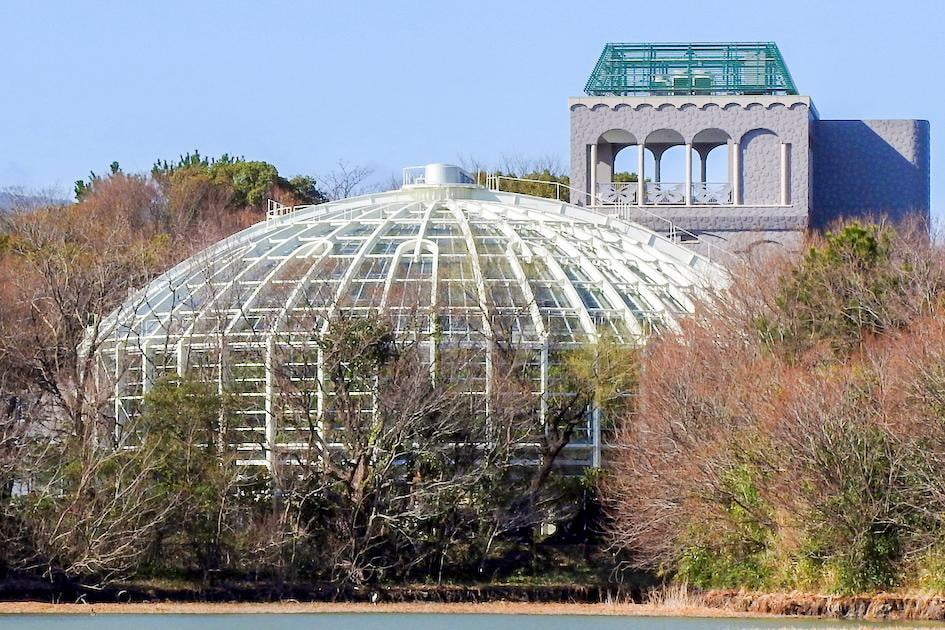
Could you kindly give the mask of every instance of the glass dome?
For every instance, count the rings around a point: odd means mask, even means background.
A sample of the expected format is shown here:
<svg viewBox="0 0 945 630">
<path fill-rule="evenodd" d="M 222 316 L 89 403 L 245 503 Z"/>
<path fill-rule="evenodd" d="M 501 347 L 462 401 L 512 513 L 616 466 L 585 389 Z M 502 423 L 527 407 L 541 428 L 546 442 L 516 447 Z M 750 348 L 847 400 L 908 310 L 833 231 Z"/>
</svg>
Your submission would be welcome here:
<svg viewBox="0 0 945 630">
<path fill-rule="evenodd" d="M 244 399 L 241 447 L 247 462 L 267 464 L 277 438 L 272 371 L 277 346 L 310 340 L 325 331 L 337 315 L 386 315 L 399 335 L 426 332 L 431 355 L 449 344 L 486 347 L 497 335 L 533 351 L 544 375 L 557 350 L 592 343 L 604 335 L 620 344 L 639 345 L 652 330 L 673 326 L 677 316 L 693 311 L 693 294 L 725 280 L 724 271 L 692 251 L 639 226 L 553 200 L 490 190 L 467 183 L 421 183 L 384 193 L 356 197 L 321 205 L 273 210 L 266 219 L 174 267 L 131 298 L 104 322 L 109 337 L 101 347 L 100 363 L 115 381 L 114 411 L 117 423 L 138 412 L 142 397 L 160 376 L 188 373 L 198 368 L 239 383 L 235 390 Z M 600 459 L 592 428 L 587 433 L 589 464 Z M 537 386 L 543 395 L 548 387 L 543 375 Z"/>
</svg>

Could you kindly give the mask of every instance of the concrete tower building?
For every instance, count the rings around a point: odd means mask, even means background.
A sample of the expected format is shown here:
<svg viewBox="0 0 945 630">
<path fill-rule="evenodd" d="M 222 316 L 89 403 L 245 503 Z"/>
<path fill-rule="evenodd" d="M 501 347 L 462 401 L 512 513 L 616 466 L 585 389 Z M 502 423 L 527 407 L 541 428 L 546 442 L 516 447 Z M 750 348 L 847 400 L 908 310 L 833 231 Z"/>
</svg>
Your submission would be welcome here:
<svg viewBox="0 0 945 630">
<path fill-rule="evenodd" d="M 809 97 L 800 94 L 775 43 L 683 43 L 679 44 L 607 44 L 586 86 L 586 96 L 570 98 L 572 202 L 640 223 L 665 234 L 678 227 L 730 251 L 747 251 L 763 243 L 796 246 L 807 228 L 821 228 L 838 219 L 871 216 L 929 219 L 929 122 L 924 120 L 822 120 Z M 642 175 L 632 182 L 626 171 Z"/>
</svg>

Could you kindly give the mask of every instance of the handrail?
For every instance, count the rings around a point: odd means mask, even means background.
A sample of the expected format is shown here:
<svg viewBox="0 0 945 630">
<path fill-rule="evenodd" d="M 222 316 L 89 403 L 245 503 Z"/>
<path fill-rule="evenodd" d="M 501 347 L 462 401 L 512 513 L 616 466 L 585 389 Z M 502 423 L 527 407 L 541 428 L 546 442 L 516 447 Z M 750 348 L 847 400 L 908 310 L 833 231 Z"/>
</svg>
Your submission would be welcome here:
<svg viewBox="0 0 945 630">
<path fill-rule="evenodd" d="M 493 190 L 499 190 L 499 181 L 504 179 L 522 182 L 552 185 L 556 187 L 556 199 L 561 201 L 560 190 L 563 188 L 571 192 L 575 192 L 585 197 L 590 198 L 589 193 L 556 181 L 541 180 L 528 178 L 524 178 L 494 174 L 486 174 L 486 187 Z M 477 173 L 477 184 L 479 178 Z"/>
<path fill-rule="evenodd" d="M 271 198 L 267 200 L 267 207 L 266 220 L 268 221 L 283 216 L 292 212 L 301 207 L 293 205 L 291 206 L 283 204 Z"/>
<path fill-rule="evenodd" d="M 555 186 L 555 198 L 559 201 L 566 201 L 561 198 L 561 189 L 577 193 L 578 197 L 590 200 L 592 204 L 585 207 L 586 210 L 605 216 L 614 216 L 625 221 L 632 222 L 631 213 L 636 212 L 667 225 L 666 231 L 670 240 L 678 243 L 681 236 L 689 236 L 692 241 L 706 247 L 706 256 L 711 263 L 715 251 L 730 257 L 736 257 L 734 254 L 707 241 L 691 231 L 679 226 L 671 220 L 647 209 L 644 205 L 621 203 L 604 206 L 594 204 L 600 201 L 598 196 L 560 182 L 485 173 L 485 187 L 494 191 L 501 192 L 501 181 L 505 180 Z M 286 215 L 305 206 L 288 206 L 272 199 L 267 199 L 267 221 Z M 613 213 L 603 212 L 600 207 L 614 209 Z M 481 173 L 477 173 L 475 180 L 479 183 Z"/>
<path fill-rule="evenodd" d="M 681 235 L 689 236 L 692 240 L 706 247 L 706 256 L 711 263 L 712 259 L 712 252 L 716 251 L 730 257 L 736 257 L 735 254 L 712 244 L 694 233 L 676 224 L 671 220 L 653 212 L 641 205 L 627 204 L 614 204 L 607 207 L 616 209 L 619 219 L 631 222 L 630 215 L 631 211 L 642 213 L 655 220 L 663 222 L 668 226 L 667 233 L 670 240 L 677 242 Z M 486 187 L 500 193 L 501 179 L 532 183 L 538 183 L 556 186 L 556 199 L 560 200 L 560 188 L 564 188 L 592 201 L 592 203 L 584 209 L 606 216 L 613 216 L 602 211 L 593 202 L 599 200 L 597 196 L 584 191 L 559 182 L 539 180 L 502 175 L 486 175 Z"/>
</svg>

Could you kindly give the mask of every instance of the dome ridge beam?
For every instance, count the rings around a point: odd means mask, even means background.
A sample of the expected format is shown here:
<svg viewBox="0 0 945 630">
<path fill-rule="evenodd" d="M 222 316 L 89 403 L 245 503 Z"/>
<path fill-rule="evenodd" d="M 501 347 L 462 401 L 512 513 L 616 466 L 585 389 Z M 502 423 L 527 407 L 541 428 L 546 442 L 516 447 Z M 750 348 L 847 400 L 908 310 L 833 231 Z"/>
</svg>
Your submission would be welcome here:
<svg viewBox="0 0 945 630">
<path fill-rule="evenodd" d="M 548 391 L 549 353 L 548 333 L 530 283 L 518 257 L 514 254 L 514 247 L 518 246 L 523 252 L 527 263 L 531 262 L 535 254 L 529 246 L 511 226 L 507 220 L 503 219 L 497 223 L 500 231 L 508 237 L 510 241 L 505 253 L 512 269 L 518 280 L 541 345 L 540 354 L 539 393 L 539 419 L 543 426 L 547 417 L 548 405 L 547 395 Z"/>
<path fill-rule="evenodd" d="M 414 262 L 419 259 L 421 244 L 425 236 L 431 215 L 439 205 L 439 201 L 433 201 L 428 204 L 423 216 L 417 238 L 416 246 L 413 254 Z"/>
<path fill-rule="evenodd" d="M 214 310 L 220 303 L 242 279 L 270 256 L 274 250 L 283 245 L 285 241 L 271 243 L 271 234 L 267 235 L 268 231 L 263 233 L 258 240 L 254 241 L 257 245 L 267 238 L 270 239 L 268 248 L 255 257 L 251 262 L 228 281 L 217 293 L 213 295 L 195 316 L 188 329 L 183 334 L 188 337 L 193 334 L 200 320 L 215 313 L 227 314 L 227 326 L 220 331 L 223 335 L 229 328 L 229 321 L 233 309 L 224 304 L 222 310 Z M 283 224 L 274 232 L 291 232 L 292 228 L 299 229 L 294 224 Z M 207 285 L 212 287 L 212 279 L 208 279 Z M 238 317 L 243 313 L 239 312 L 234 317 Z"/>
<path fill-rule="evenodd" d="M 331 318 L 337 313 L 339 303 L 345 294 L 355 272 L 368 253 L 382 236 L 386 234 L 395 219 L 402 217 L 412 207 L 422 203 L 417 201 L 410 201 L 403 205 L 397 210 L 381 221 L 373 232 L 362 244 L 340 279 L 332 301 L 329 307 L 325 321 L 322 326 L 321 334 L 327 333 Z"/>
<path fill-rule="evenodd" d="M 561 288 L 567 296 L 571 305 L 577 316 L 585 333 L 592 342 L 596 342 L 598 338 L 596 326 L 589 314 L 588 310 L 569 277 L 546 245 L 537 245 L 533 248 L 543 259 L 550 270 L 561 284 Z M 545 235 L 553 246 L 557 245 L 555 237 Z"/>
<path fill-rule="evenodd" d="M 493 359 L 495 342 L 495 336 L 490 317 L 489 299 L 481 267 L 481 263 L 466 211 L 466 205 L 453 201 L 446 205 L 457 221 L 466 244 L 472 268 L 474 279 L 479 296 L 479 305 L 486 343 L 485 410 L 488 419 L 491 409 L 492 381 L 494 377 Z"/>
<path fill-rule="evenodd" d="M 612 305 L 612 309 L 621 313 L 628 327 L 640 337 L 644 335 L 643 328 L 621 296 L 619 291 L 605 274 L 601 272 L 580 249 L 567 240 L 562 232 L 556 232 L 555 238 L 562 251 L 571 253 L 579 262 L 582 268 L 595 282 L 599 283 L 602 290 Z M 594 247 L 595 251 L 607 262 L 612 262 L 613 258 L 606 250 L 602 251 L 598 248 Z M 594 246 L 594 241 L 599 239 L 590 232 L 586 232 L 590 245 Z M 573 225 L 569 227 L 575 235 L 580 229 Z"/>
<path fill-rule="evenodd" d="M 192 295 L 187 286 L 195 278 L 207 271 L 207 266 L 219 260 L 208 256 L 204 257 L 199 254 L 201 265 L 195 265 L 191 259 L 175 268 L 177 272 L 174 276 L 165 278 L 166 282 L 161 282 L 162 278 L 157 278 L 142 291 L 143 295 L 140 301 L 135 301 L 131 307 L 125 309 L 123 313 L 116 312 L 113 319 L 116 333 L 126 316 L 131 320 L 127 325 L 130 330 L 142 323 L 168 300 L 174 300 L 179 290 L 184 287 L 186 297 L 179 302 L 172 302 L 167 314 L 156 318 L 158 328 L 168 331 L 167 327 L 175 313 L 182 309 Z M 214 275 L 221 273 L 228 267 L 236 262 L 247 249 L 248 244 L 231 251 L 220 252 L 224 265 L 214 271 Z M 142 315 L 137 314 L 142 306 L 148 306 L 147 314 Z M 155 336 L 150 332 L 145 337 Z M 155 303 L 150 302 L 154 299 Z"/>
<path fill-rule="evenodd" d="M 265 239 L 269 239 L 269 247 L 254 258 L 252 262 L 235 276 L 204 306 L 200 315 L 196 316 L 185 335 L 192 335 L 201 316 L 207 314 L 213 314 L 211 310 L 241 282 L 246 275 L 255 270 L 257 266 L 271 259 L 273 252 L 292 238 L 296 238 L 301 234 L 313 228 L 315 224 L 291 223 L 281 224 L 276 232 L 288 232 L 293 236 L 272 243 L 272 234 L 263 233 L 255 243 L 260 243 Z M 245 315 L 243 309 L 245 305 L 242 301 L 235 314 L 230 314 L 234 309 L 224 304 L 222 310 L 215 312 L 227 313 L 228 322 L 221 334 L 227 334 L 230 330 L 233 322 Z M 330 241 L 334 242 L 338 236 L 352 229 L 357 225 L 352 217 L 348 223 L 340 226 L 330 234 Z M 265 278 L 250 295 L 254 295 L 258 289 L 265 286 Z M 267 274 L 266 278 L 271 277 L 271 274 Z"/>
<path fill-rule="evenodd" d="M 270 288 L 269 284 L 274 277 L 283 270 L 290 261 L 299 257 L 297 253 L 289 254 L 275 266 L 259 283 L 246 299 L 240 302 L 240 312 L 234 315 L 227 327 L 224 334 L 229 334 L 237 324 L 242 316 L 245 319 L 247 311 L 254 308 L 259 295 L 267 288 Z M 329 246 L 326 255 L 330 251 L 331 245 L 334 241 L 327 237 L 312 241 L 316 245 L 307 247 L 313 252 L 317 248 L 319 244 L 326 244 Z M 333 234 L 348 228 L 348 226 L 343 226 L 336 230 Z M 323 258 L 319 255 L 318 260 Z"/>
<path fill-rule="evenodd" d="M 382 298 L 378 308 L 382 311 L 387 308 L 390 289 L 393 284 L 396 274 L 397 264 L 404 256 L 405 251 L 413 246 L 414 250 L 410 257 L 416 262 L 419 258 L 420 252 L 425 245 L 434 257 L 433 270 L 434 288 L 438 267 L 439 249 L 435 242 L 428 239 L 417 237 L 407 239 L 397 247 L 392 255 L 390 268 L 386 274 Z M 436 292 L 434 289 L 431 299 L 431 306 L 436 304 Z"/>
<path fill-rule="evenodd" d="M 479 255 L 464 206 L 451 202 L 447 207 L 457 220 L 469 254 L 474 280 L 478 293 L 478 300 L 485 332 L 491 341 L 494 337 L 490 317 L 489 299 L 481 266 Z"/>
<path fill-rule="evenodd" d="M 278 331 L 287 318 L 290 311 L 299 301 L 317 270 L 320 264 L 326 257 L 330 255 L 332 245 L 337 242 L 337 238 L 349 230 L 350 226 L 346 224 L 339 227 L 324 237 L 323 242 L 328 245 L 327 249 L 320 255 L 316 258 L 302 277 L 296 284 L 279 313 L 274 321 L 273 330 Z"/>
<path fill-rule="evenodd" d="M 476 203 L 483 215 L 493 214 L 497 220 L 496 226 L 509 240 L 509 245 L 506 249 L 505 254 L 518 281 L 528 306 L 538 337 L 543 343 L 547 336 L 547 332 L 530 283 L 520 261 L 513 251 L 515 246 L 520 248 L 527 264 L 530 263 L 535 254 L 532 249 L 511 226 L 505 217 L 501 217 L 496 213 L 490 211 L 489 204 L 477 202 Z"/>
</svg>

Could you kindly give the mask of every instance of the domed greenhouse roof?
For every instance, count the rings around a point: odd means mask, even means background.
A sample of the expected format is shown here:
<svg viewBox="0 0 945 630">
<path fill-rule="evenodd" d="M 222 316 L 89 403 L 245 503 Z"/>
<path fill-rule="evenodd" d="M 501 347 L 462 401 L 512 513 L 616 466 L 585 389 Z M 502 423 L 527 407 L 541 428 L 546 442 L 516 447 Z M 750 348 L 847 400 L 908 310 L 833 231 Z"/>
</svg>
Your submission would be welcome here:
<svg viewBox="0 0 945 630">
<path fill-rule="evenodd" d="M 439 318 L 429 324 L 445 336 L 488 330 L 490 321 L 505 324 L 522 341 L 588 342 L 605 330 L 626 343 L 636 342 L 654 326 L 671 326 L 676 315 L 691 312 L 693 292 L 724 280 L 722 270 L 691 250 L 639 226 L 554 200 L 488 190 L 475 185 L 420 185 L 278 213 L 178 265 L 155 280 L 111 317 L 114 339 L 132 345 L 184 335 L 223 334 L 236 337 L 298 328 L 301 314 L 310 328 L 312 310 L 326 317 L 339 310 L 351 314 L 376 312 L 409 313 L 433 309 Z"/>
<path fill-rule="evenodd" d="M 677 316 L 692 311 L 694 293 L 725 281 L 722 269 L 686 248 L 637 225 L 554 200 L 490 190 L 470 183 L 424 183 L 422 178 L 400 189 L 314 206 L 277 210 L 262 222 L 175 266 L 132 297 L 104 323 L 109 337 L 103 346 L 106 369 L 115 369 L 116 419 L 133 415 L 149 385 L 162 375 L 205 367 L 232 374 L 238 366 L 242 393 L 252 402 L 244 412 L 247 431 L 261 433 L 246 442 L 259 443 L 274 439 L 270 405 L 272 346 L 324 333 L 336 316 L 385 314 L 399 333 L 429 332 L 425 342 L 435 347 L 453 343 L 470 346 L 498 336 L 525 347 L 541 349 L 546 364 L 549 349 L 574 347 L 606 336 L 618 343 L 637 346 L 653 328 L 672 327 Z"/>
</svg>

